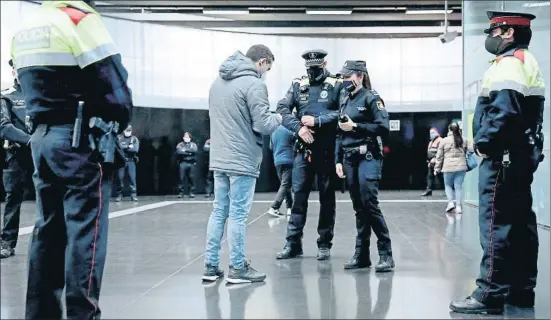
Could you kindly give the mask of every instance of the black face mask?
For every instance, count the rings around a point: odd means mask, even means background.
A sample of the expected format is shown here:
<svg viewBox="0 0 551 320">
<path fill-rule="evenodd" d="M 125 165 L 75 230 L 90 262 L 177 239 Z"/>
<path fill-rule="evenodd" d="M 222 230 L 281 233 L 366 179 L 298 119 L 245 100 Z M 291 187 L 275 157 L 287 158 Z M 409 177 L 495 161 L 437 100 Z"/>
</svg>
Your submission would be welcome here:
<svg viewBox="0 0 551 320">
<path fill-rule="evenodd" d="M 346 80 L 342 82 L 345 89 L 346 90 L 350 93 L 354 92 L 356 90 L 357 86 L 355 82 L 351 80 Z"/>
<path fill-rule="evenodd" d="M 311 67 L 307 69 L 307 71 L 308 77 L 311 82 L 320 82 L 323 77 L 324 73 L 324 69 L 319 67 Z"/>
<path fill-rule="evenodd" d="M 500 46 L 501 46 L 503 40 L 499 35 L 497 36 L 492 36 L 490 35 L 486 38 L 485 43 L 485 49 L 490 53 L 494 55 L 497 55 L 500 50 Z"/>
</svg>

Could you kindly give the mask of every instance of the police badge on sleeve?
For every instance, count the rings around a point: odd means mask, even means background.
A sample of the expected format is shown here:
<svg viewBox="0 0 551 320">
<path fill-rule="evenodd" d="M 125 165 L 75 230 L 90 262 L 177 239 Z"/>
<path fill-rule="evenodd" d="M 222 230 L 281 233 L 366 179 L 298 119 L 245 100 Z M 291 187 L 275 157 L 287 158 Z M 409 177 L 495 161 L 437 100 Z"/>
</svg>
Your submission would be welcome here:
<svg viewBox="0 0 551 320">
<path fill-rule="evenodd" d="M 385 109 L 384 103 L 382 101 L 378 101 L 377 100 L 376 105 L 379 110 L 381 110 Z"/>
</svg>

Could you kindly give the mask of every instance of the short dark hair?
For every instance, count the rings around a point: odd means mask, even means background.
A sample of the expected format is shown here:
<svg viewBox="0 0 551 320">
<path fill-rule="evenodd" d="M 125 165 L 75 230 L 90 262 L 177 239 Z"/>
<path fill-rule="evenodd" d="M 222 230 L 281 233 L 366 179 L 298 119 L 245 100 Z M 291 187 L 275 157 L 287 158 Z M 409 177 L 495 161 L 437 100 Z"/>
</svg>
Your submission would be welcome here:
<svg viewBox="0 0 551 320">
<path fill-rule="evenodd" d="M 246 56 L 252 60 L 253 62 L 257 62 L 262 59 L 267 59 L 269 63 L 273 63 L 275 61 L 275 57 L 272 52 L 267 46 L 259 44 L 250 47 L 246 54 Z"/>
</svg>

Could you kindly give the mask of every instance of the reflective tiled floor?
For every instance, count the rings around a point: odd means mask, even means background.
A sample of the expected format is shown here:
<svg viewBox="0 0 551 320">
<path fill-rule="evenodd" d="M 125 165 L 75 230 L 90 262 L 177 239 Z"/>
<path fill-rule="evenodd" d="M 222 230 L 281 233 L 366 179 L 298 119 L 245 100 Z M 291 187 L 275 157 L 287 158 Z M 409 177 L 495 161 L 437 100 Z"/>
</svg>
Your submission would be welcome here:
<svg viewBox="0 0 551 320">
<path fill-rule="evenodd" d="M 445 202 L 441 192 L 423 202 L 416 192 L 383 192 L 381 205 L 390 229 L 397 268 L 393 274 L 376 275 L 373 270 L 346 271 L 341 267 L 353 252 L 355 231 L 352 207 L 346 195 L 338 193 L 337 220 L 331 261 L 317 262 L 315 248 L 318 203 L 312 202 L 304 240 L 305 257 L 289 261 L 276 261 L 273 254 L 283 247 L 286 221 L 264 215 L 273 194 L 257 194 L 247 229 L 247 254 L 256 269 L 268 273 L 267 281 L 262 284 L 231 286 L 219 281 L 211 286 L 204 286 L 199 279 L 203 268 L 203 255 L 206 225 L 211 206 L 202 196 L 190 202 L 177 202 L 175 198 L 142 198 L 138 204 L 127 202 L 112 204 L 108 256 L 100 303 L 104 318 L 163 318 L 230 318 L 234 319 L 315 318 L 376 318 L 462 318 L 448 311 L 449 300 L 464 297 L 472 291 L 478 270 L 480 253 L 476 210 L 466 206 L 462 218 L 444 213 Z M 22 236 L 15 256 L 1 262 L 1 318 L 21 318 L 24 314 L 24 306 L 28 233 Z M 536 310 L 508 309 L 504 315 L 490 318 L 550 318 L 549 301 L 549 231 L 540 229 L 540 271 Z M 22 228 L 32 224 L 33 203 L 24 203 Z M 222 264 L 227 273 L 227 246 L 223 245 Z M 376 253 L 372 249 L 372 260 L 377 261 Z M 465 316 L 472 319 L 480 316 Z"/>
</svg>

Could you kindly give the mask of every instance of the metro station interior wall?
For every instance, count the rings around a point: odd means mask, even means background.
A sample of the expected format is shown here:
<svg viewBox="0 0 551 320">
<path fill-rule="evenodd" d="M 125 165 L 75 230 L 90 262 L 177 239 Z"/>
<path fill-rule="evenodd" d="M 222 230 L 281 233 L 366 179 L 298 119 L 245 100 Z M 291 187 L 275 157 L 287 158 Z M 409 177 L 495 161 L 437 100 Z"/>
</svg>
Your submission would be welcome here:
<svg viewBox="0 0 551 320">
<path fill-rule="evenodd" d="M 132 120 L 134 132 L 141 142 L 141 146 L 139 154 L 140 161 L 137 167 L 138 194 L 175 194 L 177 183 L 177 167 L 174 156 L 175 145 L 182 139 L 183 132 L 187 131 L 191 133 L 195 142 L 202 148 L 204 141 L 208 138 L 209 126 L 208 112 L 204 110 L 192 110 L 153 108 L 137 108 Z M 385 143 L 390 148 L 390 152 L 385 159 L 381 188 L 396 190 L 425 188 L 426 166 L 426 147 L 429 139 L 428 132 L 431 127 L 436 127 L 443 135 L 447 134 L 447 126 L 454 120 L 460 119 L 461 112 L 439 112 L 421 113 L 390 113 L 390 120 L 400 120 L 400 130 L 391 132 L 389 139 Z M 279 183 L 273 162 L 272 153 L 269 149 L 269 141 L 266 136 L 264 143 L 263 161 L 256 191 L 261 192 L 277 191 Z M 204 174 L 207 168 L 206 158 L 201 151 L 198 156 L 196 185 L 198 193 L 202 193 L 204 189 Z M 156 121 L 163 122 L 163 126 L 150 125 Z"/>
<path fill-rule="evenodd" d="M 105 22 L 121 52 L 130 77 L 129 83 L 133 91 L 136 105 L 147 107 L 198 109 L 207 109 L 207 97 L 210 84 L 217 75 L 219 66 L 222 61 L 237 50 L 245 52 L 251 45 L 261 43 L 271 47 L 276 57 L 276 63 L 266 80 L 272 106 L 283 96 L 294 78 L 305 74 L 304 62 L 300 55 L 307 49 L 320 48 L 328 52 L 328 69 L 335 74 L 347 59 L 366 59 L 374 88 L 381 94 L 390 110 L 393 104 L 437 105 L 443 110 L 461 110 L 461 51 L 461 40 L 457 39 L 451 43 L 443 44 L 436 38 L 406 39 L 331 39 L 241 34 L 200 30 L 115 19 L 104 17 Z M 19 1 L 1 1 L 2 29 L 2 86 L 11 85 L 11 76 L 6 64 L 9 58 L 10 39 L 23 13 L 36 7 L 35 4 Z"/>
<path fill-rule="evenodd" d="M 482 31 L 487 25 L 486 10 L 525 12 L 534 14 L 538 17 L 532 22 L 533 35 L 529 49 L 537 59 L 546 83 L 546 98 L 544 118 L 544 124 L 545 144 L 544 148 L 545 160 L 541 163 L 535 175 L 532 191 L 534 199 L 533 204 L 534 211 L 537 213 L 539 222 L 545 225 L 550 226 L 550 205 L 549 198 L 550 176 L 550 126 L 550 102 L 551 98 L 550 89 L 551 84 L 550 75 L 550 28 L 551 22 L 549 6 L 535 7 L 527 7 L 532 3 L 539 3 L 543 1 L 464 1 L 463 9 L 464 15 L 463 19 L 464 33 L 463 41 L 464 55 L 463 60 L 464 68 L 463 72 L 464 88 L 463 122 L 467 124 L 469 115 L 473 113 L 479 91 L 477 84 L 482 78 L 484 72 L 489 66 L 488 61 L 493 58 L 484 48 L 485 36 Z M 472 173 L 467 175 L 464 185 L 465 201 L 478 205 L 478 174 L 476 170 Z M 464 125 L 465 133 L 470 136 L 470 126 Z"/>
</svg>

